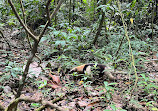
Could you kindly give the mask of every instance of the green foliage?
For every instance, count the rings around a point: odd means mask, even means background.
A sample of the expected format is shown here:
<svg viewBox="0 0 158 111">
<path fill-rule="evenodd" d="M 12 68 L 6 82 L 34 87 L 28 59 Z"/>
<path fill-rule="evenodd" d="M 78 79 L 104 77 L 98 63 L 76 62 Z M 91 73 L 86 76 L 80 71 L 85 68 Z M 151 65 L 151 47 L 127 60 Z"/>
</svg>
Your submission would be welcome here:
<svg viewBox="0 0 158 111">
<path fill-rule="evenodd" d="M 105 97 L 106 100 L 111 100 L 112 96 L 112 94 L 114 93 L 114 89 L 116 89 L 110 85 L 114 85 L 118 83 L 109 83 L 106 81 L 104 81 L 104 87 L 106 92 Z"/>
<path fill-rule="evenodd" d="M 18 75 L 21 75 L 23 71 L 23 69 L 22 68 L 17 66 L 16 63 L 12 62 L 10 62 L 9 61 L 8 66 L 7 65 L 5 70 L 10 72 L 10 74 L 14 77 L 18 77 Z"/>
<path fill-rule="evenodd" d="M 29 23 L 34 22 L 38 19 L 42 19 L 45 13 L 45 9 L 44 6 L 45 2 L 40 0 L 25 0 L 24 2 L 23 0 L 23 5 L 25 9 L 25 13 L 27 22 Z M 0 18 L 0 24 L 4 22 L 5 22 L 7 26 L 8 25 L 12 26 L 15 25 L 19 25 L 19 23 L 17 19 L 16 19 L 14 14 L 13 13 L 11 9 L 10 11 L 10 6 L 5 2 L 3 1 L 4 0 L 0 1 L 0 11 L 1 9 Z M 21 6 L 20 6 L 19 2 L 18 2 L 15 0 L 13 1 L 15 2 L 13 2 L 19 15 L 23 18 L 21 10 Z M 38 17 L 37 15 L 38 12 Z"/>
<path fill-rule="evenodd" d="M 128 111 L 121 108 L 117 108 L 115 104 L 111 104 L 110 107 L 111 107 L 113 111 L 118 111 L 116 110 L 123 111 Z M 103 111 L 112 111 L 107 109 L 106 109 Z"/>
<path fill-rule="evenodd" d="M 19 78 L 19 75 L 22 75 L 23 71 L 24 70 L 20 67 L 19 67 L 17 63 L 9 61 L 8 64 L 8 66 L 6 66 L 5 70 L 7 73 L 1 76 L 0 81 L 1 82 L 8 80 L 12 77 L 15 78 Z"/>
<path fill-rule="evenodd" d="M 38 83 L 40 83 L 39 87 L 38 88 L 40 89 L 46 86 L 47 85 L 47 81 L 45 79 L 42 83 L 42 81 L 38 81 Z"/>
<path fill-rule="evenodd" d="M 40 106 L 40 104 L 38 103 L 31 103 L 31 106 L 34 108 L 36 108 Z"/>
<path fill-rule="evenodd" d="M 138 82 L 138 86 L 140 86 L 146 94 L 156 94 L 157 96 L 157 91 L 158 87 L 155 83 L 151 82 L 151 78 L 150 79 L 147 75 L 146 77 L 146 74 L 141 74 L 141 78 L 140 76 L 141 81 Z M 154 78 L 152 81 L 155 81 Z M 156 98 L 155 97 L 155 99 L 156 99 Z"/>
</svg>

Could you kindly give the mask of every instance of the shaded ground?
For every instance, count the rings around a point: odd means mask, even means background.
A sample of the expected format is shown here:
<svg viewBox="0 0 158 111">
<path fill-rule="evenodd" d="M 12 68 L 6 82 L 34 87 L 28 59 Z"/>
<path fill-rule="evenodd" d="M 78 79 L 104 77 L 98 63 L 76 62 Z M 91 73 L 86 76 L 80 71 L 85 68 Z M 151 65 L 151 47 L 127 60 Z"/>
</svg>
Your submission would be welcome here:
<svg viewBox="0 0 158 111">
<path fill-rule="evenodd" d="M 143 71 L 140 73 L 138 73 L 139 78 L 137 86 L 131 97 L 129 92 L 132 92 L 132 87 L 134 84 L 134 74 L 130 74 L 130 79 L 128 74 L 116 74 L 117 80 L 114 82 L 118 84 L 113 84 L 109 81 L 103 83 L 93 84 L 93 85 L 88 82 L 79 80 L 74 81 L 69 79 L 70 75 L 61 76 L 59 73 L 55 72 L 52 73 L 49 69 L 42 72 L 41 66 L 40 68 L 37 62 L 32 62 L 30 69 L 35 73 L 31 74 L 30 72 L 27 82 L 23 91 L 21 97 L 27 97 L 35 99 L 43 99 L 55 103 L 60 106 L 67 108 L 72 111 L 82 110 L 85 111 L 91 110 L 96 111 L 101 111 L 106 109 L 109 110 L 119 110 L 124 109 L 130 111 L 148 111 L 154 108 L 158 108 L 158 83 L 157 85 L 158 79 L 158 67 L 156 53 L 152 51 L 150 57 L 146 57 L 147 62 L 144 63 Z M 0 77 L 1 75 L 0 82 L 1 87 L 0 90 L 0 102 L 3 106 L 7 106 L 14 98 L 14 93 L 15 94 L 18 87 L 18 82 L 21 77 L 21 73 L 24 65 L 29 54 L 28 47 L 29 46 L 24 38 L 22 38 L 20 31 L 16 30 L 12 32 L 8 29 L 4 31 L 4 37 L 8 39 L 4 40 L 4 38 L 0 38 Z M 39 104 L 33 104 L 21 102 L 18 107 L 23 111 L 32 111 L 41 105 Z M 44 69 L 47 65 L 48 61 L 43 61 L 41 65 Z M 6 45 L 6 41 L 8 41 L 10 48 Z M 47 81 L 46 85 L 40 86 L 45 82 L 43 81 Z M 48 107 L 45 111 L 52 111 Z M 38 88 L 41 87 L 41 89 Z"/>
</svg>

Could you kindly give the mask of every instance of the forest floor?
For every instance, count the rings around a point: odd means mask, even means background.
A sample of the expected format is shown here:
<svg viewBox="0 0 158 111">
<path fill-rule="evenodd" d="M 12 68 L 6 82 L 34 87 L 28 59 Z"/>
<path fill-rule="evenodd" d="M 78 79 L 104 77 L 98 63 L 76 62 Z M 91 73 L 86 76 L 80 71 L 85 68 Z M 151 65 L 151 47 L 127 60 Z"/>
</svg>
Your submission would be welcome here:
<svg viewBox="0 0 158 111">
<path fill-rule="evenodd" d="M 42 61 L 39 68 L 39 64 L 36 59 L 31 65 L 27 81 L 22 93 L 21 97 L 26 97 L 34 99 L 40 99 L 48 101 L 58 105 L 71 111 L 86 111 L 90 110 L 97 111 L 109 110 L 114 111 L 114 110 L 119 111 L 126 111 L 124 110 L 133 111 L 141 111 L 158 110 L 158 62 L 155 60 L 158 60 L 155 52 L 151 52 L 150 56 L 145 57 L 147 61 L 143 64 L 145 68 L 142 73 L 138 73 L 138 77 L 139 77 L 138 81 L 137 86 L 132 93 L 132 88 L 134 85 L 135 78 L 134 74 L 130 75 L 130 79 L 128 74 L 117 74 L 113 75 L 118 79 L 114 83 L 114 84 L 110 81 L 101 82 L 96 84 L 91 84 L 87 82 L 81 80 L 77 80 L 69 79 L 70 75 L 66 74 L 62 76 L 57 72 L 52 72 L 49 70 L 42 71 L 42 69 L 46 68 L 48 61 Z M 5 107 L 9 105 L 9 103 L 15 99 L 15 95 L 18 88 L 18 81 L 22 78 L 21 73 L 25 64 L 29 55 L 29 47 L 26 40 L 22 38 L 18 37 L 19 30 L 12 31 L 8 29 L 4 31 L 4 35 L 5 39 L 0 37 L 0 86 L 1 84 L 0 93 L 0 104 Z M 20 102 L 19 105 L 19 109 L 23 111 L 34 111 L 40 104 Z M 55 111 L 46 107 L 45 111 Z M 10 44 L 10 50 L 6 42 L 6 41 Z M 45 84 L 44 81 L 48 81 Z"/>
</svg>

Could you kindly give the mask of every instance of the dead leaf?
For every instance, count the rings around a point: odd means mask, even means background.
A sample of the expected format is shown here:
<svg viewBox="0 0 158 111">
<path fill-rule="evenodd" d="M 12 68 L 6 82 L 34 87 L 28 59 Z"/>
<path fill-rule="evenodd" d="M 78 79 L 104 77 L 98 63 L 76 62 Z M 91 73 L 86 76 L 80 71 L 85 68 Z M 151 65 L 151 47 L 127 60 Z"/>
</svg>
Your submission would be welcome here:
<svg viewBox="0 0 158 111">
<path fill-rule="evenodd" d="M 99 103 L 101 101 L 97 101 L 93 102 L 87 105 L 90 106 L 94 106 L 94 105 Z"/>
<path fill-rule="evenodd" d="M 48 87 L 49 86 L 54 89 L 60 88 L 61 86 L 57 84 L 57 83 L 53 81 L 49 81 Z"/>
<path fill-rule="evenodd" d="M 78 105 L 81 107 L 87 106 L 89 103 L 85 101 L 78 101 Z"/>
<path fill-rule="evenodd" d="M 132 83 L 131 82 L 127 82 L 124 84 L 128 85 Z"/>
<path fill-rule="evenodd" d="M 82 111 L 90 111 L 92 107 L 93 106 L 86 106 L 86 108 Z"/>
<path fill-rule="evenodd" d="M 59 88 L 60 86 L 54 83 L 50 84 L 47 85 L 49 86 L 53 89 Z"/>
<path fill-rule="evenodd" d="M 68 107 L 69 106 L 73 108 L 77 107 L 76 106 L 76 102 L 72 102 L 68 103 Z"/>
<path fill-rule="evenodd" d="M 4 89 L 5 94 L 6 93 L 10 93 L 12 89 L 8 86 L 5 86 Z"/>
<path fill-rule="evenodd" d="M 34 62 L 30 64 L 29 69 L 29 74 L 28 75 L 31 79 L 33 76 L 34 74 L 36 78 L 37 77 L 39 76 L 39 75 L 42 71 L 41 67 L 38 67 L 38 63 L 36 62 Z M 25 69 L 26 65 L 23 67 L 23 71 Z"/>
<path fill-rule="evenodd" d="M 49 73 L 49 76 L 52 78 L 53 82 L 54 82 L 58 85 L 60 85 L 60 77 L 55 75 L 53 75 Z"/>
<path fill-rule="evenodd" d="M 12 32 L 11 35 L 12 37 L 16 35 L 21 31 L 18 30 L 16 30 Z"/>
</svg>

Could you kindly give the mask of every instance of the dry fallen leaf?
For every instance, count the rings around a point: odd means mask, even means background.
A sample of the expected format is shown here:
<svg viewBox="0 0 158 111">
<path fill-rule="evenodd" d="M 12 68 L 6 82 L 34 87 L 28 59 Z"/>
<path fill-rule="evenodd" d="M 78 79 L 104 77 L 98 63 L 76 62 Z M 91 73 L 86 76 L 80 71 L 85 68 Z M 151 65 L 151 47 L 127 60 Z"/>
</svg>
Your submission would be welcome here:
<svg viewBox="0 0 158 111">
<path fill-rule="evenodd" d="M 41 67 L 39 67 L 37 62 L 34 62 L 30 64 L 29 69 L 29 74 L 28 75 L 31 79 L 33 76 L 34 74 L 36 78 L 37 77 L 39 76 L 39 75 L 42 71 Z M 26 65 L 22 68 L 25 69 Z"/>
<path fill-rule="evenodd" d="M 60 85 L 60 77 L 55 75 L 53 75 L 49 73 L 49 76 L 52 78 L 53 82 L 54 82 L 58 85 Z"/>
<path fill-rule="evenodd" d="M 76 106 L 76 102 L 72 102 L 68 103 L 68 107 L 69 106 L 73 108 L 77 107 Z"/>
<path fill-rule="evenodd" d="M 124 84 L 128 85 L 132 83 L 131 82 L 127 82 Z"/>
<path fill-rule="evenodd" d="M 47 85 L 49 86 L 53 89 L 59 88 L 60 86 L 55 83 L 51 82 L 52 83 Z"/>
<path fill-rule="evenodd" d="M 78 105 L 81 107 L 87 106 L 89 103 L 85 101 L 78 101 Z"/>
<path fill-rule="evenodd" d="M 93 102 L 87 105 L 90 106 L 94 106 L 94 105 L 99 103 L 101 101 L 97 101 Z"/>
</svg>

